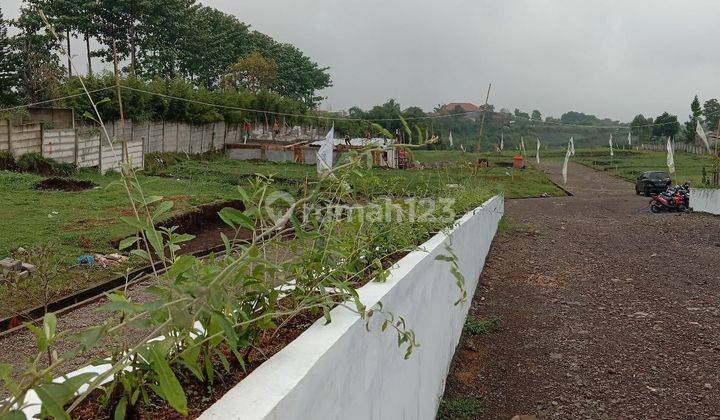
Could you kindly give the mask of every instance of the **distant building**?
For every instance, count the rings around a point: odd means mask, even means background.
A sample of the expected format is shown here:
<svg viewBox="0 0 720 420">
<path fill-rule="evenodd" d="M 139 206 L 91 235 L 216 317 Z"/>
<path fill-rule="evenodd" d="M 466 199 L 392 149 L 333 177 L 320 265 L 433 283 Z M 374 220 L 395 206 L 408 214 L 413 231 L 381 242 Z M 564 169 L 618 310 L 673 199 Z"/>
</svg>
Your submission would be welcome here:
<svg viewBox="0 0 720 420">
<path fill-rule="evenodd" d="M 449 114 L 453 113 L 462 112 L 464 118 L 475 119 L 480 116 L 481 112 L 481 108 L 474 104 L 470 103 L 449 103 L 444 106 L 441 112 L 443 114 Z"/>
</svg>

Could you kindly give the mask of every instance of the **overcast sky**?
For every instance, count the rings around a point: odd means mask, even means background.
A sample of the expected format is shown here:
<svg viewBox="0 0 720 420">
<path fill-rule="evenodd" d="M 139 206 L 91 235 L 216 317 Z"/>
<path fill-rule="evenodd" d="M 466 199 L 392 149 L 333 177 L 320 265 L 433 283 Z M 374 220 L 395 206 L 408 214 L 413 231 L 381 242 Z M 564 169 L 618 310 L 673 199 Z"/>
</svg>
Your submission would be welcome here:
<svg viewBox="0 0 720 420">
<path fill-rule="evenodd" d="M 569 109 L 628 121 L 639 112 L 654 116 L 666 110 L 678 114 L 681 120 L 688 118 L 690 101 L 696 93 L 703 100 L 720 96 L 720 53 L 716 47 L 720 30 L 720 2 L 716 0 L 677 1 L 673 0 L 502 0 L 453 0 L 433 1 L 399 0 L 203 0 L 204 4 L 221 9 L 279 40 L 295 44 L 321 65 L 329 67 L 335 85 L 322 93 L 329 98 L 322 105 L 337 110 L 356 105 L 366 108 L 394 97 L 404 106 L 417 105 L 429 110 L 439 102 L 483 102 L 488 83 L 493 84 L 490 102 L 501 108 L 539 109 L 545 115 L 558 116 Z M 7 17 L 16 15 L 20 0 L 2 0 Z"/>
</svg>

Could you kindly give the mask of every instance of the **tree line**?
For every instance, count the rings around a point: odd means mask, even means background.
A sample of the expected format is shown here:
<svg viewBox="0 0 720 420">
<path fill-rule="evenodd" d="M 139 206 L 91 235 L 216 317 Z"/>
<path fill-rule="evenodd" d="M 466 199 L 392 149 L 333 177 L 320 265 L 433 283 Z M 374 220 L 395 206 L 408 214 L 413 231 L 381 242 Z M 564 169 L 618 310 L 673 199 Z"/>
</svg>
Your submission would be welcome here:
<svg viewBox="0 0 720 420">
<path fill-rule="evenodd" d="M 699 121 L 706 131 L 717 131 L 720 120 L 720 102 L 716 99 L 710 99 L 706 101 L 701 105 L 699 98 L 696 94 L 690 104 L 690 114 L 686 123 L 682 124 L 678 121 L 678 116 L 665 112 L 654 118 L 650 117 L 646 117 L 642 114 L 636 115 L 631 123 L 632 134 L 642 139 L 650 141 L 654 138 L 661 138 L 672 137 L 687 143 L 695 142 L 697 121 Z"/>
<path fill-rule="evenodd" d="M 100 59 L 107 65 L 118 62 L 124 75 L 147 81 L 160 80 L 182 80 L 193 88 L 211 91 L 226 89 L 247 90 L 256 94 L 264 90 L 299 102 L 308 107 L 315 107 L 322 98 L 317 95 L 318 91 L 331 85 L 328 69 L 321 67 L 293 45 L 279 42 L 253 29 L 233 16 L 200 4 L 194 0 L 24 0 L 19 18 L 12 20 L 4 19 L 0 10 L 0 107 L 57 98 L 75 76 L 62 51 L 68 49 L 71 56 L 84 57 L 89 76 L 101 76 L 93 66 L 93 59 Z M 60 43 L 47 30 L 38 10 L 44 12 L 61 37 Z M 72 38 L 85 40 L 85 51 L 73 51 Z M 13 27 L 17 33 L 11 37 L 8 33 L 8 27 Z"/>
</svg>

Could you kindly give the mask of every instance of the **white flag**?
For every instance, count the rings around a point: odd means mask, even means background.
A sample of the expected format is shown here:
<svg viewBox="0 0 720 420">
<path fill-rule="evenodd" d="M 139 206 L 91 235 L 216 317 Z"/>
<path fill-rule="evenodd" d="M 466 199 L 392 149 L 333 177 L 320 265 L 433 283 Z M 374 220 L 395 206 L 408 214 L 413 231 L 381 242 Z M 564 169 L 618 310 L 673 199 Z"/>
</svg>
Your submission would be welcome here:
<svg viewBox="0 0 720 420">
<path fill-rule="evenodd" d="M 568 147 L 565 157 L 562 169 L 563 183 L 566 184 L 567 182 L 568 162 L 571 155 L 571 149 Z"/>
<path fill-rule="evenodd" d="M 541 143 L 538 137 L 537 139 L 536 156 L 536 160 L 537 164 L 540 164 L 540 159 L 539 155 Z"/>
<path fill-rule="evenodd" d="M 701 124 L 699 120 L 697 120 L 696 130 L 697 134 L 703 141 L 705 145 L 708 152 L 709 153 L 711 153 L 711 151 L 709 143 L 707 137 Z"/>
<path fill-rule="evenodd" d="M 521 142 L 520 146 L 521 152 L 523 156 L 524 157 L 525 157 L 526 151 L 524 142 L 524 138 L 522 136 L 521 138 Z"/>
<path fill-rule="evenodd" d="M 613 157 L 614 155 L 613 149 L 613 145 L 612 134 L 610 134 L 609 140 L 610 152 L 610 156 Z"/>
<path fill-rule="evenodd" d="M 453 139 L 452 132 L 449 133 L 448 141 L 449 139 L 449 144 L 452 149 L 453 145 Z"/>
<path fill-rule="evenodd" d="M 466 150 L 464 146 L 464 144 L 460 144 L 462 145 L 460 146 L 462 151 L 465 152 L 466 152 Z"/>
<path fill-rule="evenodd" d="M 575 150 L 574 139 L 572 136 L 569 142 L 569 148 L 571 155 L 571 156 L 575 156 Z"/>
<path fill-rule="evenodd" d="M 674 156 L 673 148 L 671 142 L 670 137 L 668 137 L 667 142 L 667 167 L 668 165 L 669 173 L 671 174 L 675 173 Z"/>
<path fill-rule="evenodd" d="M 327 171 L 332 169 L 333 163 L 334 137 L 334 122 L 333 126 L 327 134 L 325 139 L 322 143 L 317 153 L 317 171 L 319 175 Z"/>
<path fill-rule="evenodd" d="M 628 145 L 631 146 L 632 146 L 632 140 L 631 131 L 629 131 L 628 136 Z"/>
<path fill-rule="evenodd" d="M 504 133 L 501 133 L 500 152 L 501 151 L 504 149 Z"/>
</svg>

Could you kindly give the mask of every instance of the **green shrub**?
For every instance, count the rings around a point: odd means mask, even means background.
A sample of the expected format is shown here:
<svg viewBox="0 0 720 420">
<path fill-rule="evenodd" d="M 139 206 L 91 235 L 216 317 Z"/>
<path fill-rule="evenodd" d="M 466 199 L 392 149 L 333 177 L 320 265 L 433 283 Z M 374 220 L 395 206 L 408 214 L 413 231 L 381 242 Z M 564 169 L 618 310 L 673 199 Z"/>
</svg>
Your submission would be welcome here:
<svg viewBox="0 0 720 420">
<path fill-rule="evenodd" d="M 440 419 L 468 419 L 477 417 L 480 414 L 487 409 L 487 400 L 483 397 L 456 397 L 458 398 L 443 399 L 440 404 L 437 417 Z"/>
<path fill-rule="evenodd" d="M 6 170 L 13 171 L 17 170 L 17 164 L 14 157 L 10 152 L 6 151 L 0 151 L 0 170 Z"/>
<path fill-rule="evenodd" d="M 464 331 L 468 334 L 473 335 L 483 335 L 491 333 L 497 330 L 500 326 L 501 318 L 494 316 L 487 320 L 483 320 L 479 319 L 472 315 L 469 315 L 467 319 L 464 327 Z"/>
<path fill-rule="evenodd" d="M 44 157 L 38 153 L 28 153 L 21 156 L 20 157 L 17 162 L 17 169 L 24 172 L 30 172 L 48 176 L 54 175 L 61 176 L 69 176 L 75 173 L 76 169 L 73 164 L 65 163 L 59 163 L 50 158 Z"/>
</svg>

